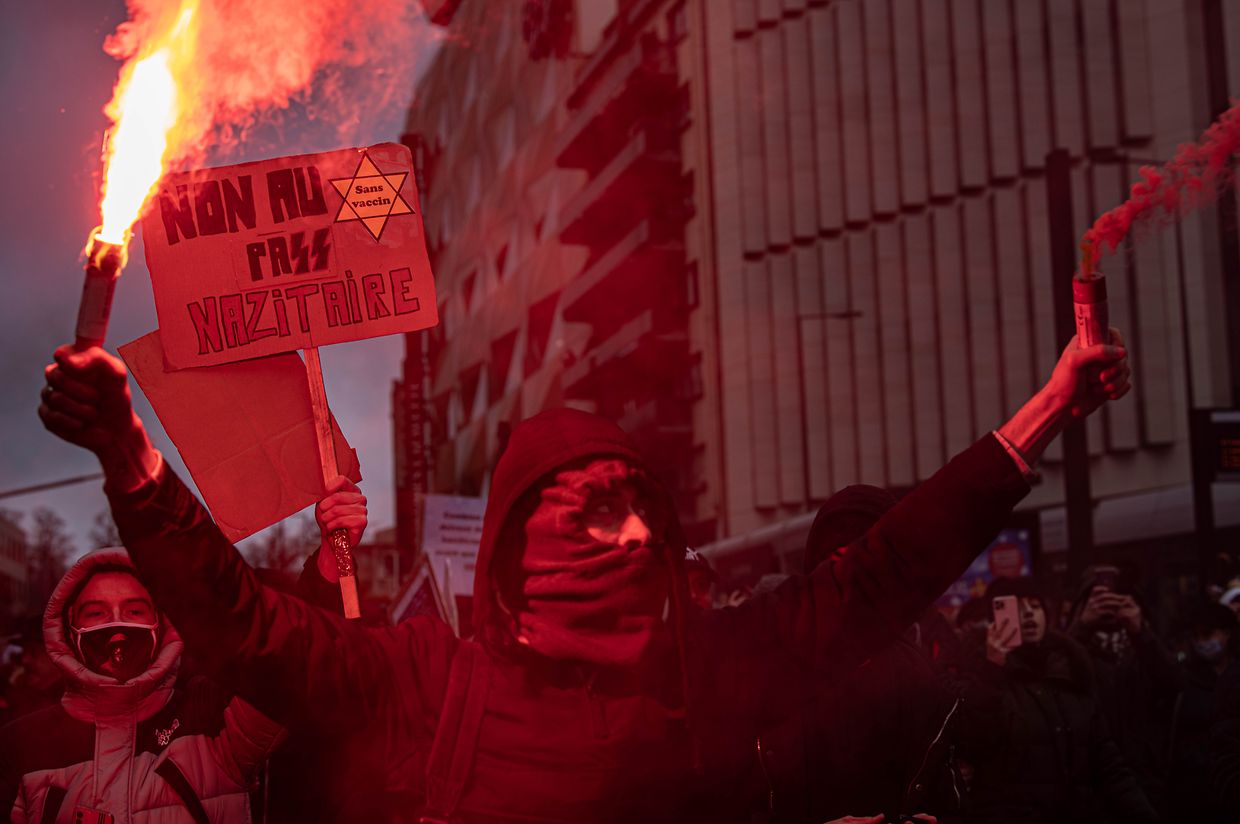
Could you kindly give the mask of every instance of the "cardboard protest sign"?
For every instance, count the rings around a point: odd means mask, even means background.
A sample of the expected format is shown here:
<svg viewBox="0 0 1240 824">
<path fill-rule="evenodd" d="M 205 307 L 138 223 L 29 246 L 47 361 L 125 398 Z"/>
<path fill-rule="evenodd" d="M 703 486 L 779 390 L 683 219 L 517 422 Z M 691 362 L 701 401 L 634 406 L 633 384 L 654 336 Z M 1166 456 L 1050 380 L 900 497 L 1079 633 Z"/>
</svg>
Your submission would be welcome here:
<svg viewBox="0 0 1240 824">
<path fill-rule="evenodd" d="M 141 227 L 167 363 L 177 369 L 226 363 L 310 347 L 418 330 L 437 324 L 437 310 L 409 150 L 397 144 L 380 144 L 364 148 L 282 158 L 165 176 Z"/>
<path fill-rule="evenodd" d="M 153 332 L 118 349 L 181 455 L 215 521 L 230 540 L 236 541 L 283 519 L 320 500 L 324 492 L 309 394 L 302 360 L 294 353 L 199 369 L 168 370 L 158 332 Z M 332 426 L 341 473 L 359 482 L 358 460 L 333 419 Z"/>
<path fill-rule="evenodd" d="M 423 497 L 424 512 L 422 549 L 436 578 L 450 618 L 462 638 L 473 633 L 470 619 L 475 569 L 480 542 L 486 501 L 482 498 L 428 494 Z"/>
</svg>

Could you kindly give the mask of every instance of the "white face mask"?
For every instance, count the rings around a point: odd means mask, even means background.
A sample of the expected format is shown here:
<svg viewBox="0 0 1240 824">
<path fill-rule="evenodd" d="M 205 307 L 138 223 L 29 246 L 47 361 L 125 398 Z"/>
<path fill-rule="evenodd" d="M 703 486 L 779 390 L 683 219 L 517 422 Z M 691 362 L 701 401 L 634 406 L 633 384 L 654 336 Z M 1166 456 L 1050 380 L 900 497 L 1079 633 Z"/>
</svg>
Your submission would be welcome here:
<svg viewBox="0 0 1240 824">
<path fill-rule="evenodd" d="M 123 683 L 146 671 L 154 657 L 157 641 L 158 622 L 150 625 L 123 621 L 115 621 L 84 628 L 71 627 L 79 659 L 91 670 L 115 677 Z"/>
</svg>

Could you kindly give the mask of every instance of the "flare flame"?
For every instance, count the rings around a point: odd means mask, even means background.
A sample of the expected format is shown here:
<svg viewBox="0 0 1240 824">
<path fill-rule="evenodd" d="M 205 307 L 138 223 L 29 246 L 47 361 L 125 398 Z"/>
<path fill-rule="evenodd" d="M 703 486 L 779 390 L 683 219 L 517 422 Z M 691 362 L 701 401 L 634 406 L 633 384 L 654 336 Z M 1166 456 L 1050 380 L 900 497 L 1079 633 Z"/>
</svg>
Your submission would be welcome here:
<svg viewBox="0 0 1240 824">
<path fill-rule="evenodd" d="M 178 69 L 192 64 L 191 57 L 195 42 L 194 22 L 196 2 L 184 2 L 164 37 L 152 39 L 148 49 L 131 59 L 123 70 L 107 112 L 115 124 L 105 137 L 103 197 L 101 205 L 102 225 L 91 235 L 102 242 L 123 246 L 127 244 L 133 227 L 167 167 L 180 117 Z"/>
</svg>

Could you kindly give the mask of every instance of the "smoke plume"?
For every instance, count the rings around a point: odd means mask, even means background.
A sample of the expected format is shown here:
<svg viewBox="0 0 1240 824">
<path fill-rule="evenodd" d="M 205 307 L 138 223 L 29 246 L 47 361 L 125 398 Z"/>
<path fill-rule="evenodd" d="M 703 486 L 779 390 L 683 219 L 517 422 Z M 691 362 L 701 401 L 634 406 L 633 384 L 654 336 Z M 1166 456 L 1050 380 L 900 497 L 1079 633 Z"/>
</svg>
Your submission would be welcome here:
<svg viewBox="0 0 1240 824">
<path fill-rule="evenodd" d="M 1197 144 L 1182 144 L 1171 160 L 1161 167 L 1145 166 L 1140 169 L 1140 180 L 1133 184 L 1128 200 L 1102 215 L 1084 235 L 1082 243 L 1083 256 L 1082 275 L 1092 277 L 1094 264 L 1103 255 L 1113 253 L 1137 224 L 1155 221 L 1169 221 L 1212 202 L 1223 188 L 1234 180 L 1231 161 L 1240 149 L 1240 102 L 1236 102 L 1209 127 Z"/>
<path fill-rule="evenodd" d="M 270 123 L 294 105 L 309 116 L 330 121 L 346 144 L 365 132 L 368 121 L 377 120 L 385 107 L 405 104 L 412 86 L 414 58 L 428 36 L 428 27 L 417 25 L 418 14 L 414 0 L 128 0 L 129 18 L 106 42 L 105 51 L 119 59 L 137 58 L 174 27 L 185 9 L 192 8 L 192 46 L 175 53 L 172 66 L 179 97 L 177 121 L 165 159 L 173 167 L 200 159 L 206 151 L 226 151 L 257 125 Z"/>
</svg>

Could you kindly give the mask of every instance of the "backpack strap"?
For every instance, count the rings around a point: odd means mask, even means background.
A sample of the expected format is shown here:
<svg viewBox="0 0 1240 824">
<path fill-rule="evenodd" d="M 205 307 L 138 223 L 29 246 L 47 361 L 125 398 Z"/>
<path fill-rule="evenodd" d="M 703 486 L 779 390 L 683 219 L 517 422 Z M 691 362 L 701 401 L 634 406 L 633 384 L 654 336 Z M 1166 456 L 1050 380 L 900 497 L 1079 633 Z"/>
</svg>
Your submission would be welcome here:
<svg viewBox="0 0 1240 824">
<path fill-rule="evenodd" d="M 462 641 L 453 659 L 445 698 L 427 763 L 427 803 L 419 820 L 424 824 L 446 824 L 452 820 L 473 770 L 474 756 L 491 677 L 490 662 L 479 646 L 472 641 Z"/>
<path fill-rule="evenodd" d="M 209 818 L 198 796 L 183 773 L 171 759 L 166 759 L 153 771 L 166 782 L 182 801 L 195 824 L 210 824 Z"/>
<path fill-rule="evenodd" d="M 63 787 L 52 785 L 49 788 L 45 796 L 42 814 L 40 818 L 40 824 L 54 824 L 67 795 L 67 789 Z"/>
</svg>

